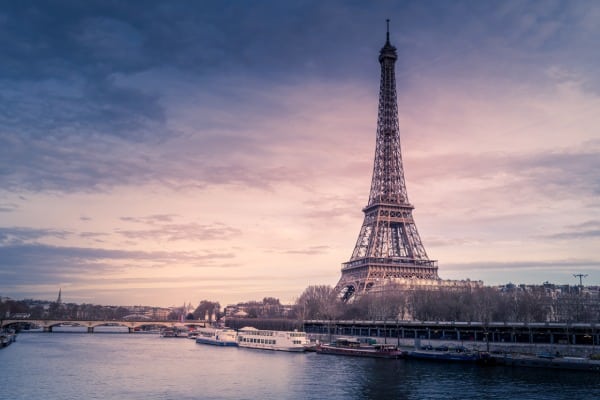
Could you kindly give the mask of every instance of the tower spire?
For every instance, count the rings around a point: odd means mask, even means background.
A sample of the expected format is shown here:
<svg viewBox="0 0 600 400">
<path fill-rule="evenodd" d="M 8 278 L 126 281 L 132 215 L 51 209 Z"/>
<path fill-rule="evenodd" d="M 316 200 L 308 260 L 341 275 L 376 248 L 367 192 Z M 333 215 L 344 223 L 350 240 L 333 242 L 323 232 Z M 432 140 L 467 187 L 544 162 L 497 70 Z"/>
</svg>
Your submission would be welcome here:
<svg viewBox="0 0 600 400">
<path fill-rule="evenodd" d="M 382 284 L 387 280 L 407 278 L 438 279 L 436 261 L 429 260 L 412 216 L 413 206 L 409 203 L 406 188 L 401 153 L 395 77 L 396 48 L 389 42 L 389 20 L 387 20 L 386 42 L 380 51 L 379 58 L 381 73 L 375 153 L 372 180 L 368 204 L 363 210 L 365 217 L 353 252 L 349 261 L 343 264 L 341 277 L 336 288 L 347 301 L 355 293 L 364 293 L 378 283 Z"/>
<path fill-rule="evenodd" d="M 387 28 L 386 37 L 386 44 L 389 44 L 390 43 L 389 36 L 389 25 L 390 19 L 386 19 Z"/>
</svg>

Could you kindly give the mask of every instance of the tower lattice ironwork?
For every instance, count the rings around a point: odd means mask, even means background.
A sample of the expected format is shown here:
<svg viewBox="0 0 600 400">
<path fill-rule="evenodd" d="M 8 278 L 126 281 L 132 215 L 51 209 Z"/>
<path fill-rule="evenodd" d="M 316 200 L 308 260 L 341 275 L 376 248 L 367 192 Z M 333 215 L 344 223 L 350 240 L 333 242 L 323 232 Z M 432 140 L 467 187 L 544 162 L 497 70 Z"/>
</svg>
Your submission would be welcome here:
<svg viewBox="0 0 600 400">
<path fill-rule="evenodd" d="M 342 275 L 336 287 L 346 301 L 355 294 L 366 292 L 376 285 L 395 278 L 439 279 L 437 261 L 429 260 L 417 230 L 412 214 L 413 207 L 408 201 L 401 154 L 395 74 L 396 48 L 391 45 L 389 38 L 389 19 L 386 42 L 379 54 L 379 61 L 381 65 L 381 74 L 375 156 L 372 180 L 368 204 L 363 210 L 365 216 L 351 259 L 342 265 Z"/>
</svg>

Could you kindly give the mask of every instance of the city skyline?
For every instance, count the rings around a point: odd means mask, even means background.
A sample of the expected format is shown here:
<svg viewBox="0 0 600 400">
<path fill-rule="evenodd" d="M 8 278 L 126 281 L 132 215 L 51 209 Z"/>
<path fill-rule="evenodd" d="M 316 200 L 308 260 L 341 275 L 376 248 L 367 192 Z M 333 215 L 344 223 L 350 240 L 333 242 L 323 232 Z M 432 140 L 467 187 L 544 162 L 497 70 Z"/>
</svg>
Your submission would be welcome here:
<svg viewBox="0 0 600 400">
<path fill-rule="evenodd" d="M 378 52 L 385 41 L 386 19 L 390 19 L 390 39 L 399 52 L 396 73 L 400 135 L 408 195 L 428 255 L 439 262 L 440 278 L 482 280 L 489 285 L 508 283 L 579 283 L 573 274 L 587 274 L 584 285 L 600 285 L 598 246 L 600 234 L 600 114 L 600 56 L 594 47 L 600 38 L 600 5 L 590 2 L 409 2 L 360 5 L 349 2 L 307 2 L 295 6 L 266 1 L 251 5 L 233 2 L 120 5 L 89 1 L 82 5 L 59 1 L 9 5 L 0 12 L 0 105 L 0 296 L 54 299 L 60 287 L 66 302 L 168 306 L 208 299 L 226 304 L 272 296 L 291 303 L 308 284 L 336 285 L 342 262 L 349 260 L 369 195 L 376 133 L 379 75 Z"/>
</svg>

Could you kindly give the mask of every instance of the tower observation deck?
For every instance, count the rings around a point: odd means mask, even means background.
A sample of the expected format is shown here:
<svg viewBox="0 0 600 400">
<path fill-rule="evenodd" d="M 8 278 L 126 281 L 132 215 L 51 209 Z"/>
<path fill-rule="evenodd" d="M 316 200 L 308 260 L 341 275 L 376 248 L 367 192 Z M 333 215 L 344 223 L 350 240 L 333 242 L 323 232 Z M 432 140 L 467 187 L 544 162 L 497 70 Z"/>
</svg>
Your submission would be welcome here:
<svg viewBox="0 0 600 400">
<path fill-rule="evenodd" d="M 389 41 L 389 19 L 386 40 L 379 54 L 381 73 L 375 153 L 372 180 L 368 204 L 363 210 L 365 217 L 353 252 L 349 261 L 342 264 L 342 275 L 336 288 L 344 300 L 349 300 L 353 295 L 366 292 L 380 284 L 398 279 L 402 280 L 411 279 L 439 280 L 437 262 L 429 259 L 422 242 L 412 215 L 413 206 L 409 203 L 406 187 L 401 152 L 395 75 L 396 49 Z"/>
</svg>

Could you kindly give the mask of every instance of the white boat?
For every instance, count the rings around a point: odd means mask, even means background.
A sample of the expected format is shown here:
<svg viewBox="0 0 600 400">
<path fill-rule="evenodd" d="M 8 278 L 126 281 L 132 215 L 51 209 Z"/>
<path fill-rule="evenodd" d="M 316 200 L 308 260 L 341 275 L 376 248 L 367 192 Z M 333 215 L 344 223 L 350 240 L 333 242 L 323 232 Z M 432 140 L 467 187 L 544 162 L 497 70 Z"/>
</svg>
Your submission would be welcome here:
<svg viewBox="0 0 600 400">
<path fill-rule="evenodd" d="M 304 352 L 306 347 L 310 345 L 305 332 L 292 331 L 294 332 L 286 331 L 261 330 L 251 327 L 244 327 L 238 331 L 238 343 L 240 347 L 271 350 L 275 350 L 297 352 Z"/>
<path fill-rule="evenodd" d="M 228 328 L 217 329 L 213 328 L 205 328 L 197 330 L 196 343 L 205 344 L 215 345 L 220 346 L 238 346 L 237 337 L 237 333 L 235 330 Z"/>
</svg>

